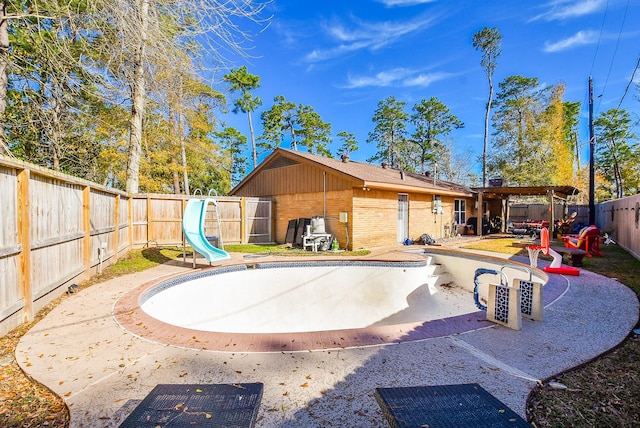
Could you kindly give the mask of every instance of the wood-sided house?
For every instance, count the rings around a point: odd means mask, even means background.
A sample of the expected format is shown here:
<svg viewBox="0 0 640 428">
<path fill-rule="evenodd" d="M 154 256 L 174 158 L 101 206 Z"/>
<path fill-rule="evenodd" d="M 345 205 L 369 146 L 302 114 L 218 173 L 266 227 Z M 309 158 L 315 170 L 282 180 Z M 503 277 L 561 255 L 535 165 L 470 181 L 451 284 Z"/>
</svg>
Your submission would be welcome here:
<svg viewBox="0 0 640 428">
<path fill-rule="evenodd" d="M 379 165 L 349 161 L 348 157 L 339 160 L 296 151 L 278 148 L 229 193 L 234 196 L 267 197 L 274 201 L 274 237 L 278 243 L 285 243 L 289 220 L 316 216 L 323 217 L 327 233 L 335 234 L 342 248 L 355 249 L 394 245 L 404 242 L 408 238 L 415 240 L 425 233 L 435 238 L 443 237 L 455 221 L 462 234 L 468 218 L 475 215 L 476 193 L 468 187 L 434 179 L 427 175 L 406 172 Z"/>
</svg>

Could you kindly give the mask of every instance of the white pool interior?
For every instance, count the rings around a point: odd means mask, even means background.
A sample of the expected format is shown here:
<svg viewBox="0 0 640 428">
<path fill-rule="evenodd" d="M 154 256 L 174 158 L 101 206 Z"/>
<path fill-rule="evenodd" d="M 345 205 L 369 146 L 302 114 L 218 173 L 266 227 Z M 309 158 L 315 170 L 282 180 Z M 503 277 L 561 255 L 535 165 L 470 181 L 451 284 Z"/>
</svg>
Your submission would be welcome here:
<svg viewBox="0 0 640 428">
<path fill-rule="evenodd" d="M 427 263 L 366 262 L 358 263 L 272 263 L 256 268 L 241 266 L 232 270 L 210 271 L 188 276 L 174 283 L 170 281 L 152 288 L 141 299 L 141 307 L 146 313 L 168 324 L 196 330 L 237 333 L 272 333 L 338 330 L 433 320 L 477 311 L 471 291 L 457 287 L 437 284 L 438 276 L 433 274 L 435 268 Z"/>
</svg>

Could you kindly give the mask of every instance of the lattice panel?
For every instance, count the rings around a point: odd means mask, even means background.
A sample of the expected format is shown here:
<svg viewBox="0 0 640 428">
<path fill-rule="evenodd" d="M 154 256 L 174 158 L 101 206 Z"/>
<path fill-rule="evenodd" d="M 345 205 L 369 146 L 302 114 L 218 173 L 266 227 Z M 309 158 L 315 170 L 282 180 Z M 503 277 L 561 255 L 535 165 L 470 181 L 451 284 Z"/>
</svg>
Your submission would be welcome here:
<svg viewBox="0 0 640 428">
<path fill-rule="evenodd" d="M 496 298 L 494 303 L 495 307 L 495 319 L 504 323 L 508 323 L 509 317 L 509 292 L 508 288 L 504 287 L 496 287 Z"/>
<path fill-rule="evenodd" d="M 520 312 L 521 302 L 521 289 L 499 284 L 489 284 L 489 289 L 487 309 L 487 320 L 503 325 L 516 330 L 521 330 L 521 316 Z"/>
<path fill-rule="evenodd" d="M 536 282 L 517 279 L 514 282 L 514 288 L 521 288 L 521 299 L 520 310 L 522 315 L 530 319 L 539 321 L 543 320 L 542 284 Z"/>
</svg>

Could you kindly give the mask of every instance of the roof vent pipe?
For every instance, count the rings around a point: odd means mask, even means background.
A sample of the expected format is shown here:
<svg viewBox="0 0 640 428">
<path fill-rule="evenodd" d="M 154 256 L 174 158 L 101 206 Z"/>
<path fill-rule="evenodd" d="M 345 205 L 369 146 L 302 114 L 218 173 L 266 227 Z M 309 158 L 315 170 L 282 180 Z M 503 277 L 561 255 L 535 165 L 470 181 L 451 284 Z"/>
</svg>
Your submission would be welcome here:
<svg viewBox="0 0 640 428">
<path fill-rule="evenodd" d="M 382 162 L 382 167 L 383 169 L 387 169 L 388 167 L 388 163 L 386 162 Z"/>
<path fill-rule="evenodd" d="M 341 159 L 343 163 L 348 163 L 350 159 L 349 155 L 346 153 L 341 155 Z"/>
<path fill-rule="evenodd" d="M 424 174 L 426 177 L 430 177 L 431 176 L 431 172 L 429 171 L 425 171 Z"/>
<path fill-rule="evenodd" d="M 403 180 L 404 182 L 405 178 L 405 174 L 404 171 L 400 171 L 400 176 L 402 181 Z"/>
<path fill-rule="evenodd" d="M 434 162 L 434 168 L 433 183 L 434 187 L 436 184 L 437 168 L 437 162 Z"/>
</svg>

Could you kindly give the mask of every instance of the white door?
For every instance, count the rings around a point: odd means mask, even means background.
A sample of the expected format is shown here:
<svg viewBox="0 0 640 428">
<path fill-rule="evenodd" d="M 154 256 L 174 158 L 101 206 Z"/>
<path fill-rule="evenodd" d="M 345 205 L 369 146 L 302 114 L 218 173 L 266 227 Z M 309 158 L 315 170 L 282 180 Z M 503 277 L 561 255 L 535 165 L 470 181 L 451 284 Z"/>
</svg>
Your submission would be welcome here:
<svg viewBox="0 0 640 428">
<path fill-rule="evenodd" d="M 398 215 L 397 238 L 397 242 L 401 243 L 405 241 L 408 237 L 409 224 L 408 207 L 409 209 L 408 200 L 408 194 L 398 194 Z"/>
</svg>

